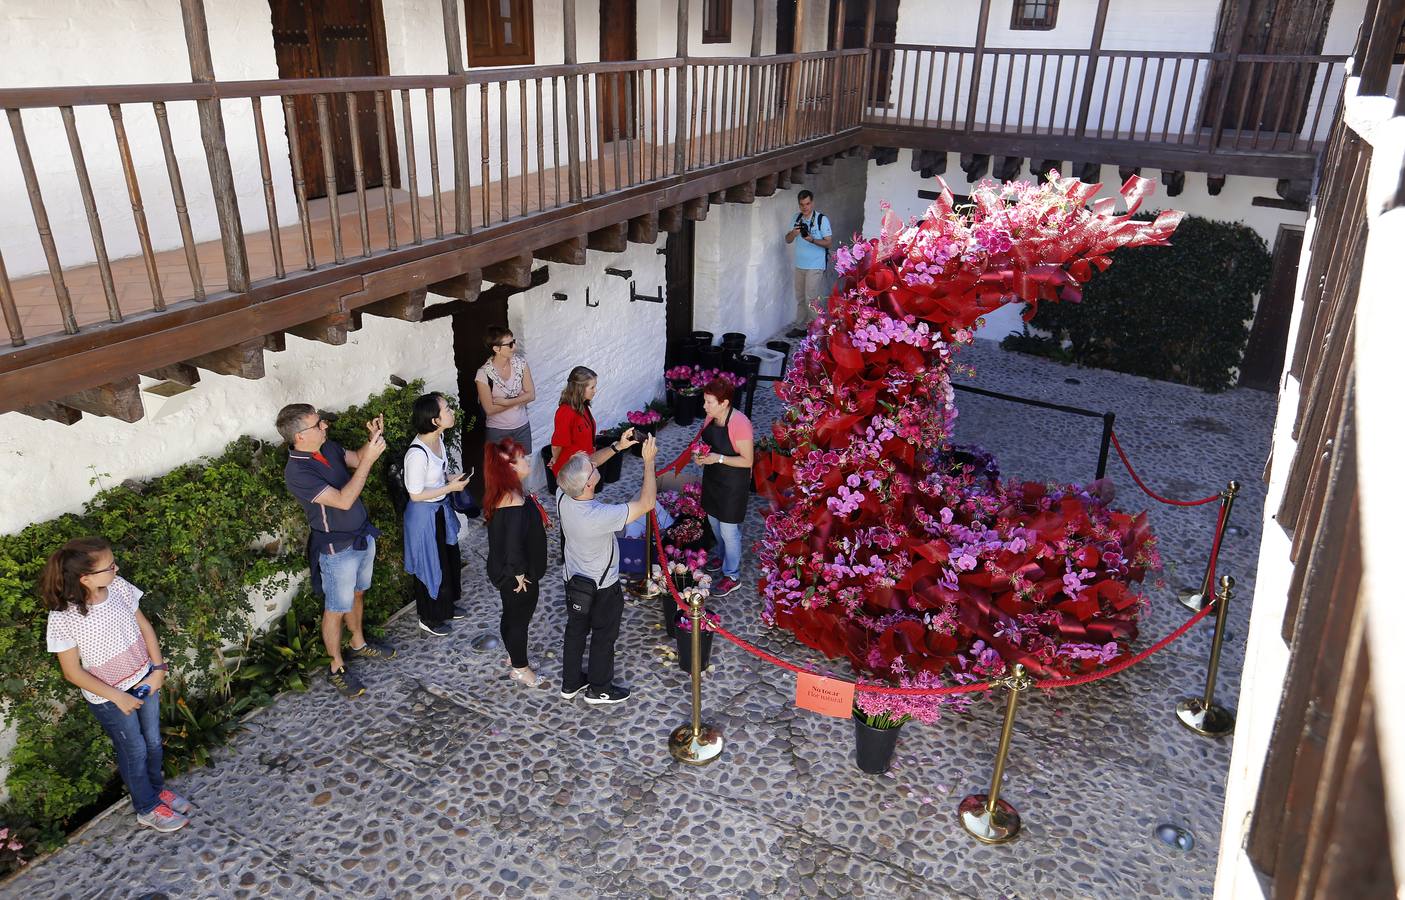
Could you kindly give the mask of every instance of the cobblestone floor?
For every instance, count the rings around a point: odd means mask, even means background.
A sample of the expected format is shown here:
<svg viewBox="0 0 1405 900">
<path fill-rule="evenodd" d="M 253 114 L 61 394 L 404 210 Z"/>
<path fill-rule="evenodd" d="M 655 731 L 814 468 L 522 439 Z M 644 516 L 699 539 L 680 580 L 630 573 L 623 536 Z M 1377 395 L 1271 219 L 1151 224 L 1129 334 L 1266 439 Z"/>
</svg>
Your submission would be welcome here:
<svg viewBox="0 0 1405 900">
<path fill-rule="evenodd" d="M 1032 695 L 1021 707 L 1005 790 L 1025 818 L 1022 836 L 1003 848 L 979 845 L 956 826 L 959 797 L 987 785 L 1002 709 L 993 697 L 932 727 L 906 726 L 889 777 L 866 776 L 854 767 L 851 723 L 794 710 L 792 678 L 726 645 L 719 646 L 705 684 L 705 713 L 727 736 L 723 759 L 699 771 L 670 760 L 666 735 L 688 715 L 686 678 L 671 657 L 655 603 L 628 604 L 619 645 L 620 679 L 636 691 L 629 702 L 604 709 L 558 699 L 561 589 L 549 580 L 532 631 L 532 652 L 551 689 L 527 690 L 508 680 L 502 654 L 472 652 L 473 633 L 496 627 L 498 600 L 483 576 L 484 531 L 467 529 L 464 580 L 472 616 L 450 639 L 432 639 L 415 629 L 412 612 L 389 623 L 400 657 L 363 670 L 369 694 L 348 704 L 321 680 L 308 693 L 287 695 L 256 717 L 212 765 L 176 780 L 197 805 L 192 826 L 170 837 L 135 828 L 124 803 L 0 892 L 22 898 L 118 898 L 160 891 L 171 897 L 749 897 L 1094 898 L 1211 896 L 1229 742 L 1197 738 L 1173 720 L 1174 702 L 1199 690 L 1211 631 L 1204 626 L 1145 664 L 1094 686 Z M 986 388 L 1117 413 L 1117 431 L 1150 485 L 1173 497 L 1205 496 L 1233 477 L 1243 484 L 1220 569 L 1239 578 L 1219 695 L 1231 707 L 1236 699 L 1258 542 L 1273 397 L 1249 390 L 1210 395 L 1188 388 L 1008 354 L 984 342 L 963 355 Z M 1006 475 L 1077 480 L 1092 477 L 1101 422 L 962 394 L 959 436 L 995 451 Z M 1168 567 L 1142 631 L 1147 643 L 1185 621 L 1174 590 L 1199 581 L 1214 522 L 1214 506 L 1182 509 L 1150 505 Z M 731 628 L 787 659 L 814 659 L 785 634 L 761 626 L 754 590 L 744 589 L 716 603 Z M 1189 827 L 1197 840 L 1190 852 L 1172 851 L 1152 836 L 1163 821 Z M 1149 507 L 1114 459 L 1109 468 L 1125 509 Z M 675 426 L 664 431 L 661 458 L 672 458 L 691 437 Z M 628 461 L 624 480 L 605 495 L 620 500 L 638 480 L 639 462 Z M 755 408 L 759 426 L 777 413 L 774 397 Z M 745 527 L 749 542 L 760 534 L 759 504 Z M 756 583 L 750 558 L 743 583 Z"/>
</svg>

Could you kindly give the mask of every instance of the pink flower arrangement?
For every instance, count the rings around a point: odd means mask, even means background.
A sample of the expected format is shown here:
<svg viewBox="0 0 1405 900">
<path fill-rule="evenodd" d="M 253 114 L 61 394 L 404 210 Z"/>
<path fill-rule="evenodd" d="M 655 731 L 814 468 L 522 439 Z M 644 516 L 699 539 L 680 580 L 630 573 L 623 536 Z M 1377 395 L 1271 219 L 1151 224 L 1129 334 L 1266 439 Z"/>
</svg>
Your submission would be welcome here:
<svg viewBox="0 0 1405 900">
<path fill-rule="evenodd" d="M 704 631 L 714 632 L 720 627 L 721 621 L 719 614 L 711 612 L 704 612 L 701 620 Z M 677 624 L 680 631 L 686 633 L 691 633 L 692 619 L 688 614 L 680 610 Z"/>
<path fill-rule="evenodd" d="M 945 188 L 923 218 L 904 223 L 886 208 L 880 235 L 835 251 L 839 282 L 776 391 L 789 410 L 774 430 L 778 444 L 790 452 L 789 464 L 771 483 L 782 503 L 768 515 L 761 550 L 763 618 L 830 656 L 846 656 L 856 671 L 885 683 L 922 687 L 989 679 L 1019 661 L 1038 677 L 1068 676 L 1100 667 L 1128 652 L 1145 598 L 1132 588 L 1160 563 L 1145 517 L 1116 511 L 1094 487 L 997 480 L 993 466 L 951 465 L 950 446 L 957 415 L 950 375 L 955 351 L 971 341 L 979 318 L 1013 299 L 1028 303 L 1079 300 L 1081 283 L 1111 263 L 1110 255 L 1118 247 L 1165 244 L 1181 214 L 1163 213 L 1150 224 L 1130 217 L 1154 183 L 1133 177 L 1123 188 L 1128 213 L 1114 215 L 1110 201 L 1091 202 L 1099 187 L 1052 175 L 1045 184 L 980 182 L 959 211 Z M 860 692 L 860 714 L 895 725 L 912 717 L 928 722 L 944 705 Z"/>
<path fill-rule="evenodd" d="M 628 422 L 634 425 L 645 426 L 656 425 L 663 420 L 660 413 L 651 409 L 646 409 L 642 410 L 628 412 L 626 417 Z"/>
<path fill-rule="evenodd" d="M 692 382 L 697 367 L 686 365 L 679 365 L 667 369 L 664 374 L 666 379 L 672 382 Z"/>
<path fill-rule="evenodd" d="M 705 456 L 713 452 L 711 446 L 699 439 L 692 442 L 689 449 L 690 455 L 696 457 Z"/>
<path fill-rule="evenodd" d="M 704 369 L 694 366 L 695 370 L 691 380 L 692 385 L 700 390 L 705 388 L 715 380 L 720 380 L 730 384 L 735 388 L 745 387 L 746 378 L 731 372 L 714 368 Z"/>
</svg>

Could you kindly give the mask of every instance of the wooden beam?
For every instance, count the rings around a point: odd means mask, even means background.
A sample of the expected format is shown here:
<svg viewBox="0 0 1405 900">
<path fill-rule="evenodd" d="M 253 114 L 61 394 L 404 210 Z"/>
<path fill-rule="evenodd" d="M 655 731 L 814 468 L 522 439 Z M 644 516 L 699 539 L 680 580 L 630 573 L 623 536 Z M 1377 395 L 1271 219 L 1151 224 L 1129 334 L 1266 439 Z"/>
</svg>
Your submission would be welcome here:
<svg viewBox="0 0 1405 900">
<path fill-rule="evenodd" d="M 566 106 L 569 113 L 566 117 L 566 124 L 568 151 L 568 182 L 569 196 L 572 203 L 579 203 L 582 197 L 582 182 L 579 148 L 579 121 L 575 113 L 579 102 L 579 87 L 576 75 L 569 74 L 564 77 Z M 577 64 L 577 44 L 576 9 L 578 0 L 562 0 L 562 23 L 563 63 L 569 66 Z M 685 87 L 680 81 L 679 88 L 680 96 Z M 675 134 L 682 134 L 681 130 Z"/>
<path fill-rule="evenodd" d="M 726 202 L 726 196 L 727 188 L 723 188 L 709 193 L 707 197 L 709 204 L 720 205 Z"/>
<path fill-rule="evenodd" d="M 820 161 L 812 159 L 806 162 L 804 166 L 805 172 L 808 174 L 815 174 L 819 173 L 820 167 Z"/>
<path fill-rule="evenodd" d="M 342 311 L 330 314 L 287 328 L 285 332 L 299 337 L 336 346 L 345 345 L 351 324 L 351 313 Z"/>
<path fill-rule="evenodd" d="M 992 170 L 996 179 L 1003 182 L 1017 179 L 1023 167 L 1024 161 L 1023 157 L 1015 156 L 999 156 L 994 159 Z"/>
<path fill-rule="evenodd" d="M 460 82 L 448 90 L 451 119 L 452 157 L 451 163 L 454 176 L 454 231 L 467 236 L 472 230 L 472 215 L 468 151 L 467 90 L 466 84 Z M 459 25 L 458 12 L 462 4 L 457 0 L 442 0 L 441 8 L 448 75 L 461 76 L 465 71 L 464 57 L 465 49 Z M 567 115 L 568 125 L 574 117 Z"/>
<path fill-rule="evenodd" d="M 525 288 L 504 284 L 496 285 L 483 291 L 474 302 L 486 302 L 490 304 L 505 300 L 509 297 L 546 284 L 549 280 L 549 267 L 541 266 L 534 269 L 531 274 L 530 284 Z M 425 314 L 425 320 L 430 321 L 470 311 L 469 310 L 470 301 L 456 301 L 447 303 L 437 304 L 428 308 Z"/>
<path fill-rule="evenodd" d="M 268 334 L 263 337 L 262 342 L 263 349 L 269 352 L 281 352 L 285 351 L 287 347 L 286 340 L 286 335 L 280 331 Z M 260 356 L 260 365 L 259 374 L 247 377 L 262 377 L 262 357 Z"/>
<path fill-rule="evenodd" d="M 530 286 L 532 266 L 532 256 L 529 252 L 483 267 L 483 279 L 496 284 L 505 284 L 517 287 L 526 287 Z"/>
<path fill-rule="evenodd" d="M 412 322 L 422 321 L 427 293 L 427 289 L 415 289 L 398 294 L 361 307 L 354 312 L 392 318 Z"/>
<path fill-rule="evenodd" d="M 623 221 L 590 232 L 588 236 L 588 248 L 592 250 L 615 253 L 625 252 L 628 248 L 628 223 Z"/>
<path fill-rule="evenodd" d="M 475 300 L 479 295 L 483 280 L 483 271 L 479 269 L 473 269 L 444 280 L 428 284 L 428 291 L 441 295 L 468 302 Z"/>
<path fill-rule="evenodd" d="M 137 376 L 133 375 L 116 381 L 79 391 L 58 399 L 58 404 L 91 414 L 112 417 L 130 423 L 139 421 L 144 415 Z"/>
<path fill-rule="evenodd" d="M 945 173 L 947 166 L 947 153 L 943 150 L 918 150 L 913 152 L 912 165 L 913 169 L 919 172 L 921 178 L 929 178 Z"/>
<path fill-rule="evenodd" d="M 1090 184 L 1099 182 L 1101 177 L 1101 164 L 1094 162 L 1080 162 L 1074 161 L 1072 165 L 1074 173 L 1079 180 Z"/>
<path fill-rule="evenodd" d="M 725 202 L 749 204 L 755 202 L 756 192 L 756 186 L 754 181 L 748 181 L 739 185 L 735 185 L 724 192 Z"/>
<path fill-rule="evenodd" d="M 176 363 L 165 366 L 156 367 L 142 374 L 158 380 L 175 382 L 187 386 L 193 386 L 199 383 L 200 378 L 198 370 L 193 366 L 187 363 Z"/>
<path fill-rule="evenodd" d="M 1163 171 L 1163 181 L 1166 191 L 1168 197 L 1178 196 L 1184 190 L 1185 173 L 1182 171 Z"/>
<path fill-rule="evenodd" d="M 789 179 L 792 184 L 805 184 L 805 169 L 804 165 L 796 165 L 789 168 Z"/>
<path fill-rule="evenodd" d="M 1085 136 L 1101 50 L 1101 46 L 1108 14 L 1109 0 L 1099 0 L 1093 27 L 1080 98 L 1075 136 L 1080 139 Z M 1245 8 L 1250 4 L 1244 3 Z"/>
<path fill-rule="evenodd" d="M 875 146 L 870 149 L 869 158 L 879 166 L 892 164 L 897 161 L 899 154 L 899 148 L 895 147 L 879 146 Z"/>
<path fill-rule="evenodd" d="M 16 411 L 37 419 L 55 421 L 65 425 L 71 425 L 82 419 L 82 411 L 50 401 L 39 403 L 22 407 Z"/>
<path fill-rule="evenodd" d="M 688 101 L 686 71 L 685 67 L 679 69 L 676 83 L 674 145 L 674 174 L 680 176 L 685 173 L 688 142 L 684 136 L 688 134 L 689 106 Z M 689 54 L 689 0 L 677 0 L 676 45 L 676 57 L 686 59 Z M 563 0 L 569 4 L 576 0 Z"/>
<path fill-rule="evenodd" d="M 226 270 L 228 290 L 235 292 L 248 290 L 250 283 L 249 268 L 244 236 L 226 137 L 221 104 L 218 99 L 196 100 L 198 122 L 210 180 Z M 179 0 L 192 78 L 195 83 L 214 83 L 215 77 L 203 0 Z"/>
<path fill-rule="evenodd" d="M 820 158 L 820 166 L 829 167 L 835 165 L 836 155 L 834 154 L 830 154 Z"/>
<path fill-rule="evenodd" d="M 631 218 L 627 224 L 627 238 L 630 243 L 653 244 L 657 242 L 659 231 L 659 215 L 655 212 Z"/>
<path fill-rule="evenodd" d="M 791 184 L 791 173 L 789 169 L 783 169 L 775 174 L 777 189 L 788 189 Z"/>
<path fill-rule="evenodd" d="M 1140 175 L 1141 169 L 1135 166 L 1119 166 L 1118 173 L 1120 181 L 1124 183 L 1134 175 Z"/>
<path fill-rule="evenodd" d="M 777 175 L 771 174 L 760 178 L 755 181 L 755 196 L 760 197 L 768 197 L 774 195 L 778 188 L 778 184 Z"/>
<path fill-rule="evenodd" d="M 986 174 L 989 170 L 990 158 L 989 154 L 979 153 L 975 154 L 960 154 L 960 164 L 967 177 L 968 181 L 974 183 Z"/>
<path fill-rule="evenodd" d="M 687 200 L 683 205 L 683 217 L 688 220 L 695 221 L 702 221 L 706 219 L 709 205 L 706 197 L 698 197 Z"/>
<path fill-rule="evenodd" d="M 1227 180 L 1227 176 L 1223 174 L 1211 174 L 1207 176 L 1207 191 L 1212 196 L 1218 196 L 1222 191 Z"/>
<path fill-rule="evenodd" d="M 266 339 L 246 341 L 188 359 L 187 364 L 218 374 L 252 379 L 264 378 L 265 372 L 263 354 L 266 344 Z M 286 346 L 284 335 L 280 332 L 275 335 L 269 335 L 268 339 L 274 339 L 279 345 L 276 349 L 281 350 Z"/>
<path fill-rule="evenodd" d="M 967 112 L 964 124 L 964 131 L 968 134 L 972 132 L 974 126 L 976 113 L 979 105 L 977 101 L 982 85 L 981 77 L 988 29 L 991 0 L 980 0 L 980 8 L 973 55 L 971 78 L 967 102 Z M 1000 57 L 996 57 L 997 67 Z"/>
<path fill-rule="evenodd" d="M 683 227 L 683 204 L 675 204 L 659 210 L 659 226 L 662 231 L 670 234 L 680 232 Z"/>
<path fill-rule="evenodd" d="M 1063 161 L 1059 159 L 1041 159 L 1038 164 L 1038 170 L 1033 173 L 1038 176 L 1041 180 L 1047 175 L 1049 171 L 1054 170 L 1062 174 L 1063 165 Z"/>
<path fill-rule="evenodd" d="M 533 253 L 533 257 L 539 260 L 577 266 L 585 265 L 587 244 L 585 235 L 581 235 L 537 249 Z"/>
</svg>

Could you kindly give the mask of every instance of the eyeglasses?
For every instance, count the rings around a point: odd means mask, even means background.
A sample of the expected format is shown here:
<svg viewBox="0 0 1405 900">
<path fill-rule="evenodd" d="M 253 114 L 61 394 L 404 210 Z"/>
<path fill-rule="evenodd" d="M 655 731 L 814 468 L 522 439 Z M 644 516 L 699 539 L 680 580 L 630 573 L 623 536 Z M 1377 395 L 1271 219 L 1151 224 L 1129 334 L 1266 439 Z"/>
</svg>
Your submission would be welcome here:
<svg viewBox="0 0 1405 900">
<path fill-rule="evenodd" d="M 308 430 L 315 428 L 327 426 L 329 424 L 327 420 L 319 417 L 318 421 L 312 425 L 306 427 L 294 433 L 295 435 L 300 434 Z"/>
<path fill-rule="evenodd" d="M 515 350 L 516 343 L 515 339 L 504 343 L 496 344 L 495 347 L 502 348 L 514 348 Z"/>
<path fill-rule="evenodd" d="M 116 571 L 118 567 L 115 559 L 108 567 L 87 573 L 89 575 L 101 575 Z"/>
</svg>

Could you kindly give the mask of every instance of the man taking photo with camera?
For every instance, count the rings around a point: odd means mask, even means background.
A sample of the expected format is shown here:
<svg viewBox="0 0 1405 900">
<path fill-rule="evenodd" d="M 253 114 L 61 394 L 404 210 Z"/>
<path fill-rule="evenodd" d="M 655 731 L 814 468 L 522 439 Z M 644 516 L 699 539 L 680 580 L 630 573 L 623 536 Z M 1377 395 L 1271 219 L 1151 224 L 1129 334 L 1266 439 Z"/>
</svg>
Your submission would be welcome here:
<svg viewBox="0 0 1405 900">
<path fill-rule="evenodd" d="M 793 221 L 792 228 L 784 235 L 787 244 L 795 243 L 800 238 L 794 249 L 794 288 L 797 305 L 796 325 L 786 336 L 793 338 L 804 337 L 814 314 L 811 302 L 823 293 L 825 272 L 832 241 L 832 230 L 827 216 L 815 210 L 813 192 L 803 189 L 798 196 L 799 211 Z"/>
</svg>

